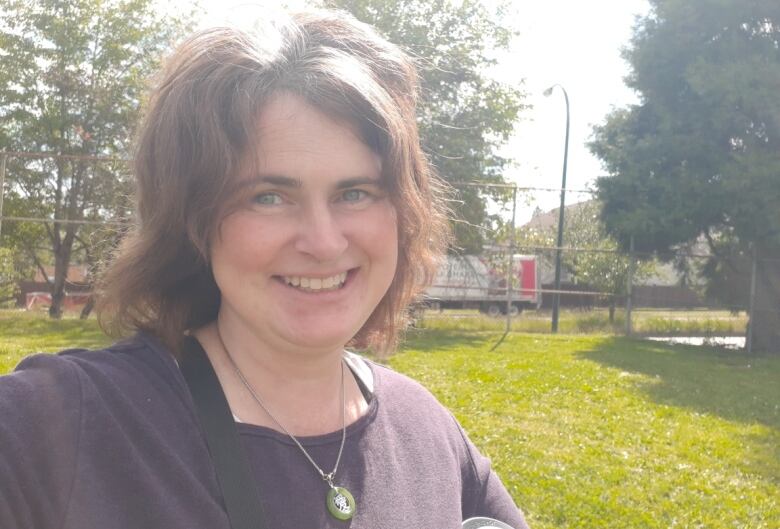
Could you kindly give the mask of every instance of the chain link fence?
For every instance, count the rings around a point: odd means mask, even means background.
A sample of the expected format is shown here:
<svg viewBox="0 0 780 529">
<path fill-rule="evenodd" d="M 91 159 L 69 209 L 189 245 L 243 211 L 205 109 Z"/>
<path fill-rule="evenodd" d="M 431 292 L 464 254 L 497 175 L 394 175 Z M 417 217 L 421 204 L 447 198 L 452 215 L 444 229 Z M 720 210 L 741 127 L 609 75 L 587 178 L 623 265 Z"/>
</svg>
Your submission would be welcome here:
<svg viewBox="0 0 780 529">
<path fill-rule="evenodd" d="M 564 210 L 563 245 L 557 246 L 558 208 L 548 206 L 557 202 L 561 189 L 494 184 L 468 184 L 455 187 L 453 198 L 454 224 L 460 240 L 470 241 L 470 248 L 453 248 L 421 302 L 414 308 L 417 327 L 470 331 L 553 332 L 554 305 L 559 304 L 558 330 L 565 333 L 615 333 L 667 339 L 674 337 L 693 343 L 705 342 L 752 348 L 748 314 L 777 321 L 780 311 L 770 289 L 780 289 L 780 258 L 738 249 L 728 256 L 712 254 L 706 240 L 692 242 L 661 261 L 652 255 L 621 251 L 598 222 L 599 206 L 590 190 L 565 190 L 571 202 Z M 91 286 L 101 262 L 118 241 L 131 213 L 129 161 L 115 158 L 0 152 L 0 301 L 30 310 L 50 308 L 60 290 L 62 308 L 88 314 L 91 309 Z M 463 205 L 484 204 L 488 221 L 484 224 L 469 221 L 470 213 Z M 55 276 L 55 267 L 62 268 L 66 258 L 70 260 L 67 275 Z M 560 266 L 560 285 L 555 285 L 555 267 Z"/>
<path fill-rule="evenodd" d="M 132 179 L 127 159 L 81 155 L 53 155 L 45 153 L 0 152 L 0 303 L 35 310 L 57 306 L 56 316 L 60 316 L 60 310 L 81 310 L 87 316 L 92 305 L 91 287 L 101 262 L 118 241 L 131 211 Z M 55 270 L 68 271 L 56 275 Z"/>
<path fill-rule="evenodd" d="M 495 211 L 505 222 L 482 228 L 484 246 L 477 252 L 455 251 L 447 260 L 424 302 L 424 309 L 417 312 L 417 325 L 424 328 L 487 331 L 553 332 L 553 316 L 556 299 L 559 306 L 558 331 L 566 333 L 616 333 L 684 343 L 705 343 L 752 349 L 748 322 L 750 313 L 778 321 L 780 317 L 779 296 L 761 296 L 762 290 L 780 292 L 780 260 L 737 248 L 729 255 L 714 255 L 704 239 L 680 247 L 661 261 L 654 255 L 620 250 L 616 242 L 607 236 L 598 220 L 599 206 L 590 190 L 567 191 L 575 200 L 564 208 L 564 244 L 557 246 L 558 208 L 543 209 L 557 202 L 561 190 L 517 186 L 503 203 L 491 198 Z M 555 287 L 556 262 L 560 262 L 560 284 Z M 490 195 L 491 185 L 484 185 L 485 195 Z"/>
</svg>

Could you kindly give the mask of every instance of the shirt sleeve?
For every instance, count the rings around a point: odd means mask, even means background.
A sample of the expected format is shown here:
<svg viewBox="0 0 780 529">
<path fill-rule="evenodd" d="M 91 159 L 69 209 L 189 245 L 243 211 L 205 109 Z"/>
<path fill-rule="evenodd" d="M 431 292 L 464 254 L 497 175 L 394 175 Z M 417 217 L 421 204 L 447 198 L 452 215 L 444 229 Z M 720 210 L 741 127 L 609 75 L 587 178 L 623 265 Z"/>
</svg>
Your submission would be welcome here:
<svg viewBox="0 0 780 529">
<path fill-rule="evenodd" d="M 465 480 L 463 509 L 464 519 L 475 517 L 486 517 L 501 521 L 509 525 L 514 529 L 529 529 L 522 512 L 518 508 L 511 497 L 498 476 L 492 468 L 490 460 L 482 455 L 459 426 L 462 435 L 467 448 L 474 482 L 470 484 L 468 479 Z"/>
<path fill-rule="evenodd" d="M 0 527 L 19 529 L 47 529 L 61 526 L 67 507 L 77 459 L 81 418 L 81 393 L 78 373 L 75 366 L 66 358 L 48 354 L 39 354 L 24 359 L 12 374 L 0 377 Z"/>
</svg>

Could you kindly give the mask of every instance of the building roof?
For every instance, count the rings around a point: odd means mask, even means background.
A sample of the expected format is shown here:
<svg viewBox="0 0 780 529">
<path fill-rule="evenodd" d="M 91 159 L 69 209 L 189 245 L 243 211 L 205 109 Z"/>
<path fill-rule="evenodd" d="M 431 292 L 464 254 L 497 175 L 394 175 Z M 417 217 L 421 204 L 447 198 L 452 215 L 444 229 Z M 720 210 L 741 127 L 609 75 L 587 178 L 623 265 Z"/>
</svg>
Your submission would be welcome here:
<svg viewBox="0 0 780 529">
<path fill-rule="evenodd" d="M 79 264 L 80 265 L 70 265 L 66 279 L 69 283 L 88 283 L 90 280 L 87 266 Z M 53 282 L 55 266 L 51 265 L 44 265 L 43 267 L 49 282 Z M 40 269 L 37 268 L 34 281 L 39 282 L 46 282 L 47 278 L 43 274 Z"/>
<path fill-rule="evenodd" d="M 520 227 L 525 229 L 544 230 L 546 229 L 557 228 L 560 208 L 556 208 L 546 212 L 543 212 L 537 208 L 532 217 L 528 222 Z M 590 204 L 594 199 L 585 201 L 574 203 L 565 206 L 565 215 L 571 214 L 585 206 Z"/>
</svg>

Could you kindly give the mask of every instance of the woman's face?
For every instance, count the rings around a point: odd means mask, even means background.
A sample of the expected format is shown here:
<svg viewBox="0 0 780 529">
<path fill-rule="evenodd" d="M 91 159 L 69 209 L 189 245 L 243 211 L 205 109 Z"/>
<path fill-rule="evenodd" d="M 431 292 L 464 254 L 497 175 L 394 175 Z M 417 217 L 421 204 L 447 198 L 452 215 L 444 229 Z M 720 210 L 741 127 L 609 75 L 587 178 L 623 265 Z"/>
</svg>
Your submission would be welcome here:
<svg viewBox="0 0 780 529">
<path fill-rule="evenodd" d="M 282 93 L 274 97 L 262 110 L 259 122 L 258 158 L 251 174 L 243 175 L 234 208 L 222 221 L 211 247 L 211 262 L 215 279 L 221 293 L 220 321 L 231 328 L 249 332 L 268 346 L 280 349 L 339 349 L 358 332 L 387 291 L 395 273 L 397 261 L 397 225 L 396 212 L 381 180 L 382 170 L 380 157 L 364 144 L 349 125 L 334 120 L 296 96 Z"/>
</svg>

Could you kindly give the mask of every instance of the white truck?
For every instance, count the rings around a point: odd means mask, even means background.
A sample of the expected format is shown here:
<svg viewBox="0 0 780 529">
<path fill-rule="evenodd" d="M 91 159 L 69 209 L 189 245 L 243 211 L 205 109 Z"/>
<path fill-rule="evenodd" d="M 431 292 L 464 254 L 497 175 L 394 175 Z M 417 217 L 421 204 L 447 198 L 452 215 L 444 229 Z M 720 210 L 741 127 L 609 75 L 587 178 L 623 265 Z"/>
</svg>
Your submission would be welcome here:
<svg viewBox="0 0 780 529">
<path fill-rule="evenodd" d="M 425 304 L 432 309 L 455 308 L 475 308 L 491 316 L 506 314 L 507 300 L 506 277 L 481 257 L 472 255 L 456 256 L 450 254 L 439 269 L 433 285 L 425 291 Z M 511 294 L 510 314 L 517 314 L 525 308 L 539 308 L 541 304 L 541 282 L 537 256 L 515 254 L 513 258 L 513 273 L 515 277 Z"/>
</svg>

